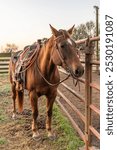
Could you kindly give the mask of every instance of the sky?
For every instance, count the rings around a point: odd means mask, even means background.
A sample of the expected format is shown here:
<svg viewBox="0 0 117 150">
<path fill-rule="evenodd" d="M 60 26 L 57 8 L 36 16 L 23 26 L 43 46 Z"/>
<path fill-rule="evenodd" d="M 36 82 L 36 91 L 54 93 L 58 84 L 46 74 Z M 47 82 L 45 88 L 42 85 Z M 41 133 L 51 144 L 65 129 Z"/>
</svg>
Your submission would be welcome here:
<svg viewBox="0 0 117 150">
<path fill-rule="evenodd" d="M 95 11 L 93 7 L 95 5 L 100 7 L 99 0 L 0 0 L 0 20 L 1 18 L 0 25 L 0 50 L 4 48 L 7 43 L 13 44 L 12 43 L 16 44 L 19 48 L 19 49 L 23 49 L 24 46 L 31 44 L 37 40 L 37 39 L 47 37 L 48 39 L 51 35 L 51 31 L 49 25 L 50 24 L 57 29 L 68 29 L 74 25 L 77 26 L 82 23 L 86 23 L 86 22 L 91 20 L 95 21 Z"/>
</svg>

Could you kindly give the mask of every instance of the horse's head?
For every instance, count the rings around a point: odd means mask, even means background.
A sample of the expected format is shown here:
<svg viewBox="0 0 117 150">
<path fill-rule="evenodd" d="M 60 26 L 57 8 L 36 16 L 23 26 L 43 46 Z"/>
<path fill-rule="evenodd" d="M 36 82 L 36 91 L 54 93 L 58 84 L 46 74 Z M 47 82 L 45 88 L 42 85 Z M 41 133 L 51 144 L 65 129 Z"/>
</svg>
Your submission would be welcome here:
<svg viewBox="0 0 117 150">
<path fill-rule="evenodd" d="M 79 55 L 77 55 L 77 51 L 76 44 L 70 37 L 70 36 L 72 33 L 74 26 L 67 31 L 65 30 L 57 30 L 53 27 L 50 24 L 50 28 L 51 28 L 54 39 L 54 44 L 52 54 L 52 59 L 54 63 L 55 64 L 61 66 L 70 73 L 73 77 L 73 78 L 77 78 L 83 75 L 84 71 L 84 68 L 81 63 L 79 57 Z"/>
</svg>

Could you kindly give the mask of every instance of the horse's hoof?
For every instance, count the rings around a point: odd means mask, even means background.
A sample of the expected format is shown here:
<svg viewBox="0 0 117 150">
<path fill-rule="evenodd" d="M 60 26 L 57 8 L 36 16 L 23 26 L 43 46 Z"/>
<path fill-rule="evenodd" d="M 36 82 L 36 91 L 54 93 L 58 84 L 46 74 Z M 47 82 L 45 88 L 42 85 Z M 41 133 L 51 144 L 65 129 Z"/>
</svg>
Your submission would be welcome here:
<svg viewBox="0 0 117 150">
<path fill-rule="evenodd" d="M 16 115 L 17 114 L 13 113 L 12 118 L 14 121 L 16 119 Z"/>
<path fill-rule="evenodd" d="M 51 133 L 48 133 L 48 138 L 53 141 L 54 140 L 56 140 L 56 135 Z"/>
<path fill-rule="evenodd" d="M 34 132 L 32 137 L 35 141 L 39 141 L 41 138 L 39 132 L 37 131 L 38 132 Z"/>
</svg>

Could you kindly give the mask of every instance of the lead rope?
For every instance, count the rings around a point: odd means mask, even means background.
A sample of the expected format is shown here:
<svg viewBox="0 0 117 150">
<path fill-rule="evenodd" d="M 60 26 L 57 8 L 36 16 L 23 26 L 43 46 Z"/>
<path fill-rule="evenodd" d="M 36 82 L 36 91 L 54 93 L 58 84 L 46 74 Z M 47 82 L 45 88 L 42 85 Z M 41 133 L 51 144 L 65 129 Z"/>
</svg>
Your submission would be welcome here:
<svg viewBox="0 0 117 150">
<path fill-rule="evenodd" d="M 41 76 L 48 85 L 52 86 L 56 86 L 60 84 L 66 80 L 70 77 L 70 74 L 68 74 L 68 76 L 62 80 L 56 83 L 50 83 L 42 74 L 39 68 L 38 63 L 37 64 L 38 71 Z M 64 63 L 64 61 L 61 55 L 58 51 L 59 50 L 57 50 L 60 60 L 61 58 L 62 63 Z"/>
<path fill-rule="evenodd" d="M 52 86 L 56 86 L 60 84 L 66 80 L 70 77 L 70 74 L 68 74 L 68 76 L 62 80 L 56 83 L 50 83 L 42 74 L 39 68 L 38 63 L 37 64 L 38 71 L 41 76 L 48 85 Z"/>
<path fill-rule="evenodd" d="M 76 87 L 78 84 L 79 91 L 80 93 L 80 83 L 78 79 L 77 78 L 76 83 L 74 78 L 73 77 L 73 83 Z"/>
</svg>

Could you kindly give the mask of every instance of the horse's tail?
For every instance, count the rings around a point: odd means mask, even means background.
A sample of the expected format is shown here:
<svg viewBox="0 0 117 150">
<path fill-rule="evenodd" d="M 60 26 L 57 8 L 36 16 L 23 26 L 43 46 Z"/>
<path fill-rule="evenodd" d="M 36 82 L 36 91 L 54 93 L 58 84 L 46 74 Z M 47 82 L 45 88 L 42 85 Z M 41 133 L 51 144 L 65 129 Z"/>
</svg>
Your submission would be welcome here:
<svg viewBox="0 0 117 150">
<path fill-rule="evenodd" d="M 17 101 L 19 113 L 20 112 L 24 111 L 23 110 L 23 103 L 24 95 L 24 91 L 17 91 Z"/>
</svg>

